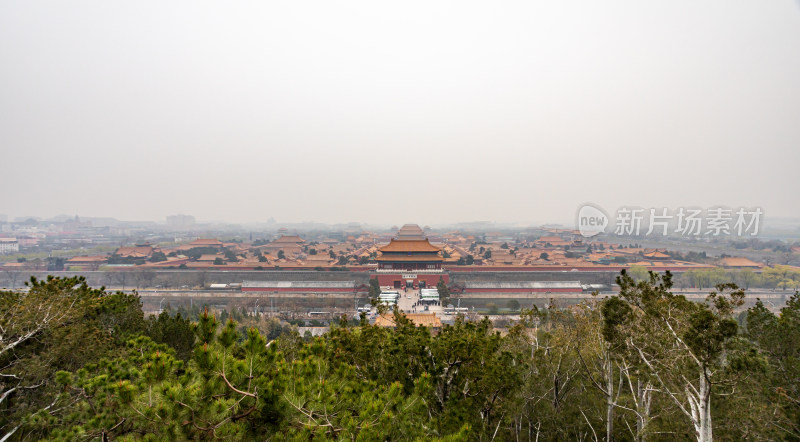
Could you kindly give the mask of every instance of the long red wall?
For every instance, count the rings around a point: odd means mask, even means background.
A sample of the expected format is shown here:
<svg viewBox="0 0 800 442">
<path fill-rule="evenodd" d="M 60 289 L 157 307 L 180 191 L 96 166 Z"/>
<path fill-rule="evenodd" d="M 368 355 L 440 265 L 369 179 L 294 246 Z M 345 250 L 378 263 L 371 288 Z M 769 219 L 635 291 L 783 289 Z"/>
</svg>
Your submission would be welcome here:
<svg viewBox="0 0 800 442">
<path fill-rule="evenodd" d="M 283 287 L 279 288 L 261 287 L 244 287 L 240 290 L 244 292 L 279 292 L 286 293 L 284 292 L 305 293 L 332 293 L 336 292 L 345 293 L 351 293 L 357 290 L 350 288 L 339 288 L 341 287 L 333 288 L 291 288 Z"/>
<path fill-rule="evenodd" d="M 507 272 L 511 271 L 530 272 L 566 272 L 574 270 L 584 272 L 609 272 L 618 273 L 623 269 L 630 269 L 630 265 L 589 266 L 466 266 L 448 265 L 444 267 L 447 271 L 454 272 L 489 272 L 498 271 Z M 659 272 L 668 270 L 674 273 L 684 272 L 695 269 L 712 269 L 716 266 L 698 264 L 693 266 L 651 265 L 644 266 L 649 270 Z"/>
<path fill-rule="evenodd" d="M 530 289 L 508 288 L 466 288 L 463 294 L 482 293 L 523 293 L 540 292 L 563 293 L 582 293 L 583 289 L 573 288 L 560 288 L 550 289 L 540 288 Z"/>
<path fill-rule="evenodd" d="M 414 282 L 423 281 L 430 287 L 434 286 L 439 282 L 440 278 L 444 280 L 445 283 L 449 283 L 449 275 L 445 274 L 417 274 L 418 277 L 414 278 Z M 395 281 L 401 281 L 405 284 L 406 279 L 402 278 L 402 273 L 395 274 L 380 274 L 373 276 L 377 278 L 381 286 L 392 286 Z"/>
</svg>

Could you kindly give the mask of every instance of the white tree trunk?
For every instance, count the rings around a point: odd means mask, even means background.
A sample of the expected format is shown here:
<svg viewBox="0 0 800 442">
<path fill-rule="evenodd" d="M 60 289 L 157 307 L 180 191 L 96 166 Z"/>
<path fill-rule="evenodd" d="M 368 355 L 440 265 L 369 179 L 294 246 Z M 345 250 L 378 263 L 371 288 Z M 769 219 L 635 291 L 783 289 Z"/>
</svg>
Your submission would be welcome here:
<svg viewBox="0 0 800 442">
<path fill-rule="evenodd" d="M 691 410 L 691 415 L 696 434 L 697 442 L 712 442 L 713 438 L 712 429 L 710 392 L 710 385 L 708 381 L 704 370 L 699 379 L 699 384 L 697 390 L 691 391 L 687 388 L 687 396 Z"/>
<path fill-rule="evenodd" d="M 699 415 L 700 421 L 698 439 L 699 442 L 710 442 L 713 440 L 712 429 L 710 386 L 704 373 L 700 378 L 699 399 Z"/>
<path fill-rule="evenodd" d="M 637 440 L 643 442 L 646 440 L 645 431 L 646 426 L 649 424 L 650 416 L 651 390 L 651 385 L 649 382 L 645 384 L 639 379 L 636 380 L 636 389 L 635 393 L 636 397 L 637 417 L 636 425 L 637 435 Z"/>
<path fill-rule="evenodd" d="M 606 441 L 611 442 L 613 439 L 613 422 L 614 414 L 613 412 L 615 404 L 614 397 L 614 390 L 613 367 L 610 354 L 606 361 L 606 388 L 607 410 Z"/>
</svg>

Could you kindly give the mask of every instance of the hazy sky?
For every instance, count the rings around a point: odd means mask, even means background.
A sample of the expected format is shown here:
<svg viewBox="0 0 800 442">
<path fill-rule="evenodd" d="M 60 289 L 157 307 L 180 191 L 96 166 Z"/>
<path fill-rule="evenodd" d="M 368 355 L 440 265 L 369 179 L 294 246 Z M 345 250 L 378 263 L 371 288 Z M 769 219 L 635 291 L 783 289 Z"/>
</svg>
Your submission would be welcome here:
<svg viewBox="0 0 800 442">
<path fill-rule="evenodd" d="M 688 205 L 761 206 L 768 216 L 800 216 L 800 4 L 797 0 L 707 1 L 405 1 L 401 2 L 277 1 L 23 1 L 0 2 L 0 212 L 11 216 L 60 214 L 158 220 L 175 213 L 194 214 L 199 220 L 254 221 L 300 221 L 434 224 L 478 220 L 535 222 L 572 220 L 579 204 L 590 201 L 611 210 L 621 205 L 675 208 Z"/>
</svg>

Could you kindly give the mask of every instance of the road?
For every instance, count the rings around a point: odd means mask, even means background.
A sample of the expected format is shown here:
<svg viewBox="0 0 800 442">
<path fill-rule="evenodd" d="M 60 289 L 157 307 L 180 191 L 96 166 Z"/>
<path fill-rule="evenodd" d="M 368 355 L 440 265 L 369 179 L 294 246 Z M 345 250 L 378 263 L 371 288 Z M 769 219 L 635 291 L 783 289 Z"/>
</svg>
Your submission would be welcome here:
<svg viewBox="0 0 800 442">
<path fill-rule="evenodd" d="M 398 308 L 402 311 L 408 313 L 413 311 L 413 304 L 418 301 L 419 297 L 419 291 L 417 290 L 411 289 L 406 291 L 402 290 L 398 290 L 400 294 L 400 298 L 398 301 Z"/>
<path fill-rule="evenodd" d="M 405 313 L 436 313 L 441 316 L 443 310 L 443 306 L 433 305 L 428 306 L 428 311 L 424 310 L 424 306 L 417 305 L 415 308 L 414 304 L 418 302 L 420 298 L 420 291 L 417 289 L 409 289 L 408 291 L 398 290 L 401 296 L 398 302 L 398 308 Z"/>
</svg>

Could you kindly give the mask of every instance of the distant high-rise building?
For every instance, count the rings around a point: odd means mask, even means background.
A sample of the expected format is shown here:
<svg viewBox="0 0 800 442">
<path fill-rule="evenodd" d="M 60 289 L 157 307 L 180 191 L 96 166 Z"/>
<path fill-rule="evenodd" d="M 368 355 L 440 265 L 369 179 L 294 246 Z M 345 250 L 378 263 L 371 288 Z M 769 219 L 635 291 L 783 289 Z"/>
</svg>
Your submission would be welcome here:
<svg viewBox="0 0 800 442">
<path fill-rule="evenodd" d="M 17 253 L 19 250 L 19 244 L 16 238 L 0 238 L 0 254 L 4 254 Z"/>
<path fill-rule="evenodd" d="M 194 225 L 196 221 L 194 216 L 189 215 L 185 215 L 179 214 L 179 215 L 166 216 L 166 223 L 169 227 L 180 228 L 185 228 L 190 227 Z"/>
</svg>

